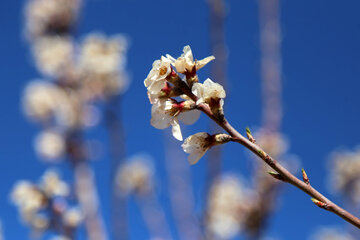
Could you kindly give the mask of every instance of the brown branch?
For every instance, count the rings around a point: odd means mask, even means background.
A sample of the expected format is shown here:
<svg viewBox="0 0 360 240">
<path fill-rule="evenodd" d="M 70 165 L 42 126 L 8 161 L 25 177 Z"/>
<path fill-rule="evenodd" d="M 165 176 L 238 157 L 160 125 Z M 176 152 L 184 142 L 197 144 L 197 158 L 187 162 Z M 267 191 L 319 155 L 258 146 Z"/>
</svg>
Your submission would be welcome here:
<svg viewBox="0 0 360 240">
<path fill-rule="evenodd" d="M 334 213 L 346 221 L 359 228 L 360 228 L 360 219 L 343 209 L 328 199 L 311 186 L 305 183 L 301 180 L 296 177 L 285 168 L 276 160 L 269 155 L 259 146 L 255 144 L 250 141 L 231 126 L 229 122 L 225 118 L 221 121 L 215 118 L 208 105 L 204 104 L 200 104 L 197 108 L 207 115 L 233 137 L 233 141 L 239 143 L 251 151 L 260 158 L 267 164 L 284 178 L 284 181 L 289 183 L 293 185 L 303 191 L 310 196 L 323 203 L 327 205 L 326 211 L 327 210 Z M 192 95 L 193 100 L 196 100 L 196 96 Z"/>
</svg>

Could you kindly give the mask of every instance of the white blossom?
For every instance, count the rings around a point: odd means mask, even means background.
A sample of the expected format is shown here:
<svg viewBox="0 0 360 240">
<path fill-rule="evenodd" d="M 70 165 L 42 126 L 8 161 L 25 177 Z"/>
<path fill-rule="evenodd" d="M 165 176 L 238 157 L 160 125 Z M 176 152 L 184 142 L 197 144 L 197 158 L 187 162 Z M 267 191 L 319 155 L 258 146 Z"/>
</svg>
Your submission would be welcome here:
<svg viewBox="0 0 360 240">
<path fill-rule="evenodd" d="M 172 65 L 176 67 L 177 72 L 182 73 L 184 74 L 188 72 L 192 72 L 195 66 L 195 70 L 198 70 L 205 66 L 206 64 L 215 59 L 215 57 L 214 56 L 210 56 L 198 61 L 196 60 L 194 61 L 193 55 L 190 46 L 186 45 L 183 50 L 183 54 L 177 59 L 174 58 L 168 54 L 166 55 L 171 61 Z"/>
<path fill-rule="evenodd" d="M 59 176 L 56 172 L 52 170 L 47 170 L 49 171 L 46 171 L 42 178 L 42 180 L 40 184 L 40 188 L 50 197 L 61 196 L 67 196 L 69 193 L 69 186 L 65 182 L 61 180 Z"/>
<path fill-rule="evenodd" d="M 73 54 L 74 50 L 73 46 L 72 41 L 69 37 L 62 37 L 56 36 L 54 37 L 43 37 L 37 40 L 34 44 L 32 50 L 35 59 L 36 65 L 40 72 L 46 75 L 54 77 L 55 76 L 59 76 L 68 70 L 71 65 L 73 61 Z"/>
<path fill-rule="evenodd" d="M 157 60 L 153 62 L 152 68 L 146 79 L 144 80 L 144 84 L 147 88 L 149 93 L 154 94 L 156 94 L 160 92 L 163 87 L 164 89 L 166 81 L 166 77 L 171 73 L 171 63 L 169 59 L 163 56 L 162 56 L 160 60 Z"/>
<path fill-rule="evenodd" d="M 114 73 L 124 68 L 125 60 L 126 62 L 125 53 L 127 48 L 126 45 L 126 41 L 124 37 L 120 35 L 115 36 L 107 38 L 103 35 L 98 33 L 94 33 L 87 36 L 81 46 L 80 52 L 79 63 L 80 67 L 84 70 L 91 73 L 100 74 L 109 74 Z"/>
<path fill-rule="evenodd" d="M 59 133 L 55 131 L 51 130 L 45 130 L 38 135 L 35 140 L 35 149 L 38 154 L 43 158 L 46 160 L 51 161 L 55 161 L 57 160 L 64 154 L 65 150 L 65 142 L 62 135 Z"/>
<path fill-rule="evenodd" d="M 192 87 L 192 93 L 198 97 L 198 99 L 196 104 L 204 103 L 208 103 L 208 104 L 213 100 L 217 101 L 220 100 L 220 106 L 224 105 L 223 104 L 223 100 L 226 96 L 226 94 L 224 88 L 220 84 L 216 83 L 215 83 L 210 79 L 209 78 L 205 80 L 203 84 L 201 83 L 195 83 Z"/>
<path fill-rule="evenodd" d="M 69 209 L 68 209 L 64 212 L 63 217 L 63 221 L 65 225 L 73 228 L 77 227 L 82 221 L 83 219 L 83 215 L 79 208 L 74 207 Z"/>
<path fill-rule="evenodd" d="M 57 98 L 59 93 L 59 89 L 54 85 L 50 83 L 43 81 L 34 81 L 26 86 L 23 98 L 23 104 L 25 113 L 31 118 L 37 120 L 41 120 L 43 121 L 49 119 L 55 110 L 58 103 Z"/>
<path fill-rule="evenodd" d="M 206 152 L 210 147 L 210 143 L 208 139 L 210 135 L 209 134 L 204 132 L 200 132 L 193 135 L 187 138 L 182 145 L 183 150 L 190 155 L 188 156 L 188 160 L 190 164 L 196 164 L 200 159 Z"/>
<path fill-rule="evenodd" d="M 341 193 L 351 200 L 355 203 L 360 203 L 360 147 L 358 146 L 354 151 L 344 150 L 337 151 L 332 153 L 331 158 L 330 164 L 331 176 L 331 182 L 330 186 L 337 192 Z"/>
<path fill-rule="evenodd" d="M 137 192 L 145 193 L 151 190 L 153 186 L 153 176 L 154 172 L 153 167 L 149 159 L 151 159 L 145 155 L 136 155 L 128 160 L 124 165 L 120 166 L 117 173 L 116 182 L 120 190 L 124 192 L 124 193 Z"/>
<path fill-rule="evenodd" d="M 209 207 L 209 214 L 207 224 L 207 230 L 212 234 L 216 236 L 216 239 L 232 239 L 241 229 L 241 225 L 243 220 L 240 210 L 241 204 L 245 204 L 247 200 L 247 194 L 245 189 L 243 185 L 238 178 L 230 175 L 227 175 L 216 180 L 210 191 L 209 202 L 208 201 Z"/>
<path fill-rule="evenodd" d="M 79 7 L 80 0 L 30 0 L 26 8 L 26 25 L 28 37 L 35 38 L 43 35 L 50 31 L 63 31 L 70 28 L 70 27 L 74 22 L 76 20 Z"/>
<path fill-rule="evenodd" d="M 14 187 L 11 194 L 11 199 L 13 203 L 19 207 L 19 210 L 22 215 L 32 215 L 40 209 L 44 207 L 45 202 L 45 198 L 43 194 L 31 183 L 27 181 L 19 181 Z"/>
<path fill-rule="evenodd" d="M 152 112 L 151 125 L 159 129 L 164 129 L 172 125 L 172 133 L 175 138 L 182 141 L 183 139 L 179 123 L 179 120 L 186 124 L 190 125 L 196 122 L 200 115 L 200 113 L 198 110 L 194 110 L 186 111 L 183 104 L 179 104 L 170 99 L 161 99 L 155 102 L 152 106 Z"/>
</svg>

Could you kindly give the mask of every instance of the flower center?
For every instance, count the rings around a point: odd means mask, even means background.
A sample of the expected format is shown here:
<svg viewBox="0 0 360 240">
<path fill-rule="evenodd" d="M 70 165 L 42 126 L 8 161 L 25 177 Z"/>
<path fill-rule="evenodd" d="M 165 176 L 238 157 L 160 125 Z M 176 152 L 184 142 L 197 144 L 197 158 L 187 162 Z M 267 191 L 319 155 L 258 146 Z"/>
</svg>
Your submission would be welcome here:
<svg viewBox="0 0 360 240">
<path fill-rule="evenodd" d="M 163 75 L 167 73 L 167 69 L 169 69 L 165 66 L 162 66 L 159 70 L 159 74 L 162 75 Z"/>
</svg>

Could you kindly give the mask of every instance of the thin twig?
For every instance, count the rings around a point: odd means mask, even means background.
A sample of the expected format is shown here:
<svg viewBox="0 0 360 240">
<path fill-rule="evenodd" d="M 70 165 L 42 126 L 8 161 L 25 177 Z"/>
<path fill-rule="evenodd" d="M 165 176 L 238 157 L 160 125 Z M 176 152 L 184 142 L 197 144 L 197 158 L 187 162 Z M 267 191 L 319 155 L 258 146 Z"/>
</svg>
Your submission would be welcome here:
<svg viewBox="0 0 360 240">
<path fill-rule="evenodd" d="M 251 142 L 232 127 L 229 122 L 225 119 L 222 121 L 217 120 L 213 115 L 209 107 L 204 104 L 199 105 L 199 110 L 203 111 L 207 115 L 226 131 L 233 137 L 233 141 L 239 143 L 251 151 L 263 160 L 267 164 L 284 178 L 285 181 L 291 184 L 300 189 L 312 197 L 323 203 L 327 205 L 327 210 L 334 213 L 355 226 L 360 228 L 360 219 L 343 209 L 328 199 L 311 186 L 305 183 L 301 180 L 296 177 L 292 174 L 284 167 L 278 162 L 269 155 L 259 146 Z"/>
<path fill-rule="evenodd" d="M 334 213 L 353 225 L 360 228 L 360 219 L 350 213 L 337 205 L 328 199 L 311 186 L 305 183 L 296 177 L 291 173 L 276 160 L 269 155 L 259 146 L 255 144 L 250 141 L 245 137 L 239 133 L 236 129 L 232 127 L 228 121 L 224 118 L 220 120 L 215 117 L 212 112 L 210 108 L 207 104 L 201 104 L 197 105 L 197 109 L 203 112 L 214 121 L 227 132 L 232 136 L 234 142 L 238 142 L 259 157 L 267 164 L 284 178 L 284 181 L 289 183 L 293 185 L 306 193 L 310 196 L 323 203 L 327 205 L 327 210 Z M 191 91 L 188 86 L 187 89 L 182 89 L 192 100 L 196 102 L 197 98 Z"/>
</svg>

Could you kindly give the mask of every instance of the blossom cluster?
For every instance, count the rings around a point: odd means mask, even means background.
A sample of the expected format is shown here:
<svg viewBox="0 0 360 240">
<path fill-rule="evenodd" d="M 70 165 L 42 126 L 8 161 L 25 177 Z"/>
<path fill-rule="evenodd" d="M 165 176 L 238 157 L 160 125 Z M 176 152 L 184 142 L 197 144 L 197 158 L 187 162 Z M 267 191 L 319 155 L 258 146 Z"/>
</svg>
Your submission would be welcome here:
<svg viewBox="0 0 360 240">
<path fill-rule="evenodd" d="M 159 129 L 164 129 L 172 125 L 172 134 L 178 140 L 182 141 L 183 139 L 179 122 L 190 125 L 196 122 L 200 114 L 198 110 L 199 106 L 203 104 L 208 106 L 211 110 L 215 118 L 219 120 L 223 120 L 223 100 L 226 96 L 224 88 L 219 84 L 214 82 L 208 78 L 201 84 L 196 71 L 202 68 L 211 61 L 215 59 L 213 55 L 200 60 L 194 60 L 193 54 L 189 46 L 185 46 L 182 55 L 176 59 L 168 54 L 153 62 L 152 68 L 144 82 L 151 105 L 152 103 L 151 116 L 151 125 Z M 225 136 L 225 134 L 220 134 L 221 136 L 206 134 L 208 133 L 198 133 L 185 140 L 183 147 L 184 151 L 190 154 L 188 159 L 191 164 L 195 164 L 205 153 L 210 147 L 230 141 L 230 136 Z"/>
<path fill-rule="evenodd" d="M 61 179 L 57 172 L 48 169 L 43 175 L 40 182 L 36 184 L 29 181 L 19 181 L 14 187 L 11 194 L 11 200 L 18 208 L 22 221 L 31 227 L 33 232 L 38 235 L 48 230 L 52 230 L 57 233 L 69 232 L 77 227 L 82 221 L 82 214 L 78 207 L 69 205 L 67 200 L 70 194 L 70 187 Z"/>
<path fill-rule="evenodd" d="M 153 179 L 154 171 L 151 163 L 149 159 L 146 155 L 137 155 L 132 157 L 121 166 L 119 168 L 117 171 L 116 182 L 118 188 L 122 193 L 129 194 L 133 193 L 138 194 L 147 194 L 153 189 L 154 185 Z"/>
<path fill-rule="evenodd" d="M 330 164 L 331 178 L 331 185 L 334 189 L 336 191 L 342 194 L 357 205 L 360 203 L 360 149 L 359 147 L 353 151 L 337 151 L 333 153 L 332 152 Z"/>
<path fill-rule="evenodd" d="M 215 181 L 211 188 L 208 203 L 208 210 L 206 222 L 207 233 L 215 239 L 231 239 L 240 232 L 245 220 L 245 213 L 250 203 L 249 191 L 244 186 L 242 182 L 237 177 L 230 175 L 225 175 Z"/>
<path fill-rule="evenodd" d="M 29 0 L 26 9 L 26 34 L 29 40 L 35 65 L 44 78 L 31 81 L 25 88 L 22 100 L 24 111 L 29 118 L 41 124 L 44 128 L 35 140 L 35 148 L 38 154 L 42 159 L 56 161 L 60 159 L 65 155 L 68 148 L 66 138 L 67 133 L 77 129 L 81 129 L 94 126 L 99 122 L 100 116 L 99 104 L 106 100 L 119 94 L 126 90 L 128 84 L 127 75 L 125 69 L 126 61 L 127 41 L 122 35 L 107 37 L 99 33 L 91 33 L 78 43 L 70 34 L 78 14 L 81 0 Z"/>
</svg>

